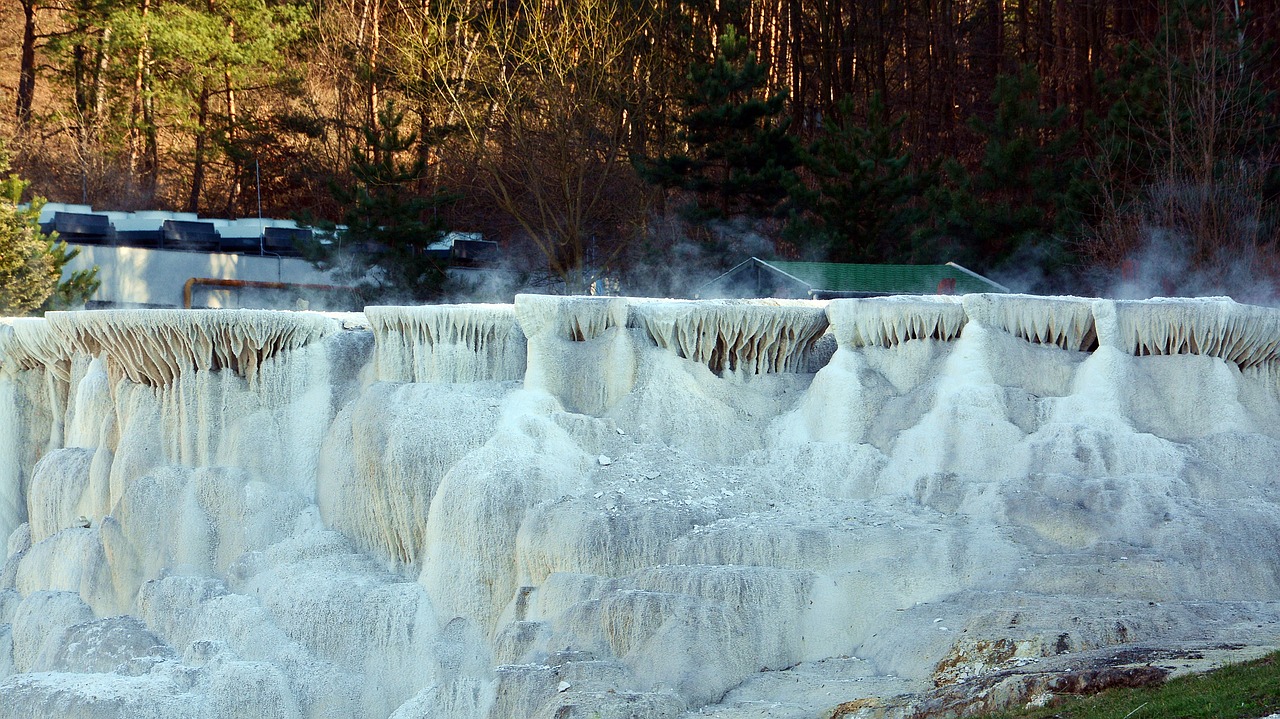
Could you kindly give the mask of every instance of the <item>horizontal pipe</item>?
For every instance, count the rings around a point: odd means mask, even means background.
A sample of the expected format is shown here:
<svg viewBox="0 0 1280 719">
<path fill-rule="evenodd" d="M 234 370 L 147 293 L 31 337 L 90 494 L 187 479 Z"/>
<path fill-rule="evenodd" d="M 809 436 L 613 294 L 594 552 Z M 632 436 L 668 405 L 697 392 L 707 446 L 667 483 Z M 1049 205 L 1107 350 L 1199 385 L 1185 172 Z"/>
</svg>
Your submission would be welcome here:
<svg viewBox="0 0 1280 719">
<path fill-rule="evenodd" d="M 193 290 L 196 285 L 212 287 L 233 288 L 276 289 L 296 289 L 356 293 L 355 288 L 333 285 L 279 282 L 258 281 L 212 278 L 203 278 L 191 277 L 184 283 L 183 294 L 183 307 L 189 310 L 192 306 L 192 300 Z"/>
</svg>

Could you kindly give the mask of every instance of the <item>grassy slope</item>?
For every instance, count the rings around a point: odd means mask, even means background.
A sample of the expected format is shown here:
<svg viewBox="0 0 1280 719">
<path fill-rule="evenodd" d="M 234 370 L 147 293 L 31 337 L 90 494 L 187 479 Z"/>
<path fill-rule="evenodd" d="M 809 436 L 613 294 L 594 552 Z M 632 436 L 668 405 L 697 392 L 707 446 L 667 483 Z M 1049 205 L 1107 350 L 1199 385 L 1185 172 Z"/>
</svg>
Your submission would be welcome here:
<svg viewBox="0 0 1280 719">
<path fill-rule="evenodd" d="M 996 715 L 1002 719 L 1046 719 L 1052 717 L 1063 719 L 1188 719 L 1195 718 L 1250 719 L 1280 712 L 1280 651 L 1251 662 L 1230 666 L 1204 674 L 1183 676 L 1156 687 L 1107 691 L 1094 696 L 1071 699 L 1040 708 Z"/>
</svg>

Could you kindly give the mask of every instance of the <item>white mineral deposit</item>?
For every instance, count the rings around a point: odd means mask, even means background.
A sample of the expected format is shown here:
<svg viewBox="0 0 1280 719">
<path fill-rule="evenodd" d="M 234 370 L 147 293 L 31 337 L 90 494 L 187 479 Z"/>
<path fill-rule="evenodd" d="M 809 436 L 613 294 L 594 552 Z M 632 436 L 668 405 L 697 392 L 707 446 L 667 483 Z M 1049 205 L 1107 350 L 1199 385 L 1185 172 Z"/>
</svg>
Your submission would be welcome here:
<svg viewBox="0 0 1280 719">
<path fill-rule="evenodd" d="M 842 716 L 851 707 L 904 706 L 927 691 L 976 685 L 993 673 L 1101 649 L 1203 642 L 1258 646 L 1280 644 L 1280 313 L 1216 298 L 1132 302 L 1002 295 L 852 299 L 825 302 L 653 300 L 519 295 L 514 304 L 368 308 L 362 316 L 262 311 L 126 311 L 51 313 L 44 319 L 0 320 L 0 622 L 0 717 L 362 717 L 504 719 Z"/>
</svg>

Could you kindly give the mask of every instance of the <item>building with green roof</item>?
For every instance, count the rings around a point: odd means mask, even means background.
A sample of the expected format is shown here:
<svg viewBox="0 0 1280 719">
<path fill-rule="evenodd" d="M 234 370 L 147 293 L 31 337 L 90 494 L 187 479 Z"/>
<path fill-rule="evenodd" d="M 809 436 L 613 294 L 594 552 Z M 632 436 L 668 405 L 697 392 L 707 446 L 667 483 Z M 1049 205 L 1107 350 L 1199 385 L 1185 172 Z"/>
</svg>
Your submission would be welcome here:
<svg viewBox="0 0 1280 719">
<path fill-rule="evenodd" d="M 938 265 L 905 265 L 767 261 L 752 257 L 699 288 L 696 296 L 704 298 L 738 298 L 763 297 L 828 299 L 842 297 L 865 297 L 910 294 L 1010 293 L 1010 289 L 983 276 L 954 263 Z"/>
</svg>

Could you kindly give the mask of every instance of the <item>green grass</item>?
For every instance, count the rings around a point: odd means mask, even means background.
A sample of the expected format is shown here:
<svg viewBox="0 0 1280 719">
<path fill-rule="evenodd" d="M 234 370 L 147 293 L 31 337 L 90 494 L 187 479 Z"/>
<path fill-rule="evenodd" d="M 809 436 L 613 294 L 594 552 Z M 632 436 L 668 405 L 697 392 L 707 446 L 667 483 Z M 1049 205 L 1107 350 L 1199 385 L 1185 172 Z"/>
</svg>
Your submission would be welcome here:
<svg viewBox="0 0 1280 719">
<path fill-rule="evenodd" d="M 992 715 L 993 719 L 1142 719 L 1189 719 L 1196 718 L 1233 719 L 1248 719 L 1280 712 L 1280 651 L 1254 661 L 1230 666 L 1208 673 L 1180 677 L 1155 687 L 1110 690 L 1096 695 L 1058 700 L 1046 707 Z"/>
</svg>

